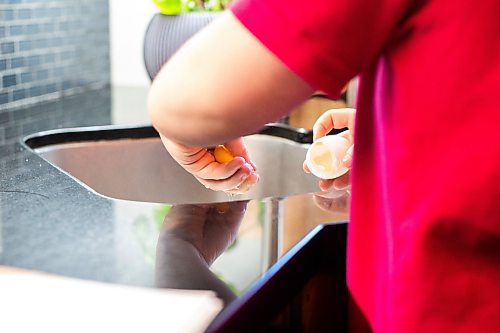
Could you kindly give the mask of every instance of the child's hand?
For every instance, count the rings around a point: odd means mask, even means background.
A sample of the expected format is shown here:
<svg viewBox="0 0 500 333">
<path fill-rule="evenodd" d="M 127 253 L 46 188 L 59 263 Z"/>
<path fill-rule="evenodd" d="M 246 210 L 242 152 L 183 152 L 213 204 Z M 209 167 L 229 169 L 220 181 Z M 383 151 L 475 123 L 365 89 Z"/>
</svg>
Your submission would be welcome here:
<svg viewBox="0 0 500 333">
<path fill-rule="evenodd" d="M 347 168 L 350 168 L 352 163 L 353 146 L 353 142 L 355 122 L 355 109 L 347 108 L 342 109 L 331 109 L 322 114 L 316 121 L 313 127 L 313 140 L 315 141 L 328 133 L 333 129 L 339 129 L 347 127 L 350 130 L 337 134 L 344 137 L 352 143 L 349 149 L 348 149 L 344 158 L 343 163 Z M 349 185 L 349 171 L 345 174 L 335 179 L 321 179 L 319 182 L 319 186 L 322 191 L 328 191 L 332 186 L 337 190 L 346 189 Z M 306 173 L 311 173 L 304 160 L 303 168 Z"/>
<path fill-rule="evenodd" d="M 236 139 L 226 143 L 225 145 L 235 157 L 228 162 L 224 163 L 217 162 L 212 152 L 203 147 L 190 147 L 170 141 L 164 137 L 161 137 L 164 145 L 173 158 L 187 171 L 192 174 L 202 184 L 206 187 L 216 191 L 224 191 L 237 194 L 247 192 L 252 185 L 258 182 L 259 178 L 257 174 L 255 165 L 251 162 L 247 151 L 242 139 Z"/>
</svg>

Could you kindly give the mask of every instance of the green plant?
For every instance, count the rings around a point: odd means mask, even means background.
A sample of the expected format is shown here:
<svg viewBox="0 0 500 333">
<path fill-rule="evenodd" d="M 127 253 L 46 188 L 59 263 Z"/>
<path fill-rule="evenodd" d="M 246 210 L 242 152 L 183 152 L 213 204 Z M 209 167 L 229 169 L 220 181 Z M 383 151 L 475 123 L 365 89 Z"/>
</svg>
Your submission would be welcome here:
<svg viewBox="0 0 500 333">
<path fill-rule="evenodd" d="M 161 13 L 167 15 L 174 15 L 183 12 L 212 11 L 220 11 L 225 9 L 229 4 L 232 0 L 152 0 L 158 7 Z"/>
</svg>

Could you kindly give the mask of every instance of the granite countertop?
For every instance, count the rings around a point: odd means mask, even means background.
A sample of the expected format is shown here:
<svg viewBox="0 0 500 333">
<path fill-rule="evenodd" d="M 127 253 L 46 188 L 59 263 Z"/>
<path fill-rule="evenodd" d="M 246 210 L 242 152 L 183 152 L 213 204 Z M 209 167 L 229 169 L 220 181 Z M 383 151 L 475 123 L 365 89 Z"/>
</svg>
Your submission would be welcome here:
<svg viewBox="0 0 500 333">
<path fill-rule="evenodd" d="M 204 206 L 178 206 L 113 199 L 99 195 L 49 163 L 21 143 L 22 135 L 53 128 L 111 124 L 109 96 L 102 92 L 85 93 L 72 102 L 63 100 L 19 110 L 14 115 L 40 114 L 40 108 L 59 114 L 59 120 L 38 126 L 26 126 L 16 138 L 0 146 L 0 265 L 36 270 L 85 279 L 136 286 L 211 289 L 215 289 L 227 301 L 243 292 L 263 274 L 272 263 L 269 259 L 270 247 L 276 246 L 277 240 L 269 239 L 269 228 L 266 224 L 263 208 L 269 199 Z M 330 221 L 347 220 L 346 212 L 327 212 L 318 208 L 310 194 L 283 199 L 283 225 L 279 228 L 284 235 L 279 242 L 278 256 L 289 248 L 304 234 L 318 224 Z M 4 124 L 4 128 L 11 127 L 26 120 L 10 116 Z M 205 282 L 195 281 L 193 271 L 204 272 Z M 202 253 L 203 262 L 197 262 L 194 253 Z M 221 215 L 226 219 L 221 230 Z M 200 231 L 199 226 L 204 223 L 205 227 Z M 95 101 L 104 99 L 102 105 Z"/>
</svg>

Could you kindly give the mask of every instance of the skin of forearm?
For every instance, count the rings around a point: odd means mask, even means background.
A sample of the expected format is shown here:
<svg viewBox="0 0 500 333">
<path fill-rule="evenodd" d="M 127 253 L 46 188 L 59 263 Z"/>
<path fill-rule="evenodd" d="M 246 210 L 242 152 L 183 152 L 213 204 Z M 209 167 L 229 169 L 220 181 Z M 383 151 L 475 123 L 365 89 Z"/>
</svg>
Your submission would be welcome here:
<svg viewBox="0 0 500 333">
<path fill-rule="evenodd" d="M 287 68 L 243 27 L 231 14 L 227 13 L 200 32 L 183 46 L 162 69 L 154 81 L 149 94 L 148 107 L 153 124 L 160 133 L 171 140 L 189 146 L 207 146 L 222 143 L 234 138 L 253 133 L 266 123 L 275 121 L 287 113 L 313 92 L 311 88 Z"/>
</svg>

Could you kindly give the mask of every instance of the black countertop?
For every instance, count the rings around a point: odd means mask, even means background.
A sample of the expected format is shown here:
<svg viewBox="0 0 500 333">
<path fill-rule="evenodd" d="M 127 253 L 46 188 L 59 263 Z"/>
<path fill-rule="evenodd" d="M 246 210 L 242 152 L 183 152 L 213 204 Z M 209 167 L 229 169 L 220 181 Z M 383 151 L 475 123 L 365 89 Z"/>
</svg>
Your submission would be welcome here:
<svg viewBox="0 0 500 333">
<path fill-rule="evenodd" d="M 32 114 L 54 110 L 61 118 L 45 125 L 26 127 L 18 136 L 0 146 L 0 265 L 18 267 L 85 279 L 137 286 L 207 289 L 216 289 L 225 300 L 242 293 L 263 274 L 272 263 L 268 258 L 269 248 L 278 241 L 269 238 L 263 207 L 271 199 L 255 200 L 208 206 L 193 205 L 177 206 L 112 199 L 99 195 L 52 165 L 22 144 L 20 139 L 26 134 L 53 128 L 111 124 L 109 96 L 103 91 L 81 94 L 77 102 L 68 103 L 67 99 L 15 111 L 26 116 L 17 119 L 14 112 L 3 124 L 4 128 L 16 126 Z M 304 234 L 315 225 L 326 222 L 346 219 L 346 213 L 327 213 L 314 206 L 312 193 L 290 198 L 290 205 L 284 204 L 285 225 L 280 229 L 293 229 L 293 216 L 300 211 L 308 213 L 310 221 L 301 227 Z M 204 282 L 189 279 L 193 270 L 204 271 Z M 231 215 L 232 220 L 224 222 L 225 228 L 221 229 L 219 221 L 224 214 Z M 192 214 L 204 221 L 204 230 L 200 229 Z M 202 264 L 195 262 L 201 259 L 189 251 L 194 249 L 201 254 Z M 102 98 L 105 102 L 96 110 L 96 98 Z M 93 101 L 88 112 L 88 100 Z"/>
</svg>

